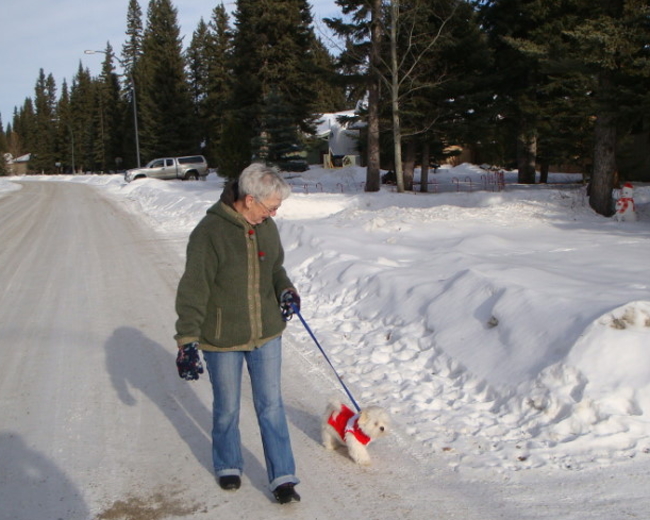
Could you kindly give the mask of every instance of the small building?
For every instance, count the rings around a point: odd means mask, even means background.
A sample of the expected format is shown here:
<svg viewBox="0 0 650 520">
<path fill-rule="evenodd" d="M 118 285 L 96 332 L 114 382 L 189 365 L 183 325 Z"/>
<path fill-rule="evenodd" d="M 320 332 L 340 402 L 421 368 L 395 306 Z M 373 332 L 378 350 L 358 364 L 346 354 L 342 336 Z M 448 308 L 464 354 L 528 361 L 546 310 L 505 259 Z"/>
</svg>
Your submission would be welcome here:
<svg viewBox="0 0 650 520">
<path fill-rule="evenodd" d="M 333 168 L 360 164 L 359 141 L 360 127 L 365 124 L 353 118 L 357 115 L 356 110 L 322 114 L 316 123 L 316 138 L 327 143 L 326 149 L 321 152 L 323 167 L 328 168 Z"/>
<path fill-rule="evenodd" d="M 9 175 L 26 175 L 28 171 L 29 165 L 31 158 L 31 154 L 29 153 L 15 158 L 10 154 L 5 154 L 5 158 Z"/>
</svg>

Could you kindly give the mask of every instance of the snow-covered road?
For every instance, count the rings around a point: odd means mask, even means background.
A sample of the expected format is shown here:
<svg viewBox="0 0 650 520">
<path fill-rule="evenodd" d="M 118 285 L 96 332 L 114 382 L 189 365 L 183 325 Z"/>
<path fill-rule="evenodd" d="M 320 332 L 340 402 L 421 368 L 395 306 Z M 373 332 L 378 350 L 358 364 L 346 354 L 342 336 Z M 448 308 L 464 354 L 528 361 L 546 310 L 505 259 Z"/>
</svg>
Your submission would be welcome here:
<svg viewBox="0 0 650 520">
<path fill-rule="evenodd" d="M 0 520 L 159 520 L 167 518 L 208 519 L 322 519 L 371 520 L 492 519 L 615 520 L 622 518 L 646 518 L 650 500 L 647 495 L 648 464 L 561 472 L 537 470 L 517 472 L 451 471 L 444 456 L 415 460 L 404 447 L 413 441 L 403 430 L 370 446 L 376 463 L 366 470 L 354 466 L 343 453 L 328 453 L 319 444 L 319 413 L 334 390 L 330 371 L 320 359 L 306 353 L 301 325 L 292 322 L 285 337 L 284 390 L 303 501 L 284 508 L 274 503 L 267 489 L 262 451 L 246 380 L 241 423 L 246 463 L 242 489 L 235 493 L 221 492 L 212 475 L 210 459 L 210 385 L 205 377 L 195 384 L 180 380 L 175 372 L 173 332 L 175 288 L 183 268 L 183 244 L 187 236 L 168 234 L 162 237 L 120 206 L 129 200 L 104 197 L 102 190 L 84 183 L 23 181 L 19 190 L 3 194 L 0 205 Z"/>
<path fill-rule="evenodd" d="M 211 518 L 283 518 L 293 513 L 301 518 L 397 518 L 430 519 L 435 510 L 440 518 L 483 518 L 489 492 L 480 499 L 474 486 L 472 496 L 451 472 L 425 485 L 423 469 L 412 461 L 400 461 L 399 449 L 377 444 L 386 468 L 358 469 L 343 456 L 326 452 L 319 445 L 318 413 L 328 396 L 318 390 L 331 387 L 292 347 L 290 339 L 285 342 L 285 393 L 304 502 L 284 509 L 273 503 L 266 486 L 260 442 L 247 390 L 242 421 L 247 466 L 241 491 L 227 494 L 217 487 L 210 469 L 210 386 L 205 378 L 194 384 L 181 381 L 175 372 L 173 335 L 175 287 L 184 263 L 174 248 L 160 240 L 92 187 L 72 183 L 25 182 L 19 190 L 0 200 L 0 320 L 2 347 L 0 370 L 0 516 L 1 520 Z"/>
</svg>

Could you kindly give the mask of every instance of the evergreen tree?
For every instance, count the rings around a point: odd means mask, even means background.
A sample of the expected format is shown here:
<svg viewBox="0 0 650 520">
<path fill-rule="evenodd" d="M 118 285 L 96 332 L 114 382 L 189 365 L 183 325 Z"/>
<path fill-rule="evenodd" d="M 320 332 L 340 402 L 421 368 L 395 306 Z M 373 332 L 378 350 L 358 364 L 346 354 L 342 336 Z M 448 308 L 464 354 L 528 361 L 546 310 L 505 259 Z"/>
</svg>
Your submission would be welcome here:
<svg viewBox="0 0 650 520">
<path fill-rule="evenodd" d="M 478 108 L 475 98 L 478 78 L 489 63 L 489 53 L 471 6 L 462 0 L 439 0 L 434 3 L 427 0 L 395 1 L 391 2 L 390 25 L 390 42 L 383 54 L 382 78 L 386 100 L 380 104 L 391 110 L 384 110 L 386 119 L 392 119 L 394 154 L 393 162 L 399 191 L 412 188 L 414 167 L 420 145 L 425 158 L 421 162 L 424 171 L 422 189 L 426 191 L 428 156 L 433 149 L 440 159 L 442 148 L 448 144 L 470 144 L 468 117 Z M 404 154 L 400 151 L 404 142 Z"/>
<path fill-rule="evenodd" d="M 34 114 L 33 102 L 31 98 L 26 98 L 20 110 L 14 108 L 12 131 L 8 132 L 8 140 L 9 152 L 16 158 L 28 153 L 32 146 L 33 140 L 35 119 Z"/>
<path fill-rule="evenodd" d="M 307 133 L 313 132 L 315 93 L 311 75 L 314 69 L 312 16 L 308 2 L 304 0 L 238 0 L 235 16 L 236 31 L 234 41 L 233 69 L 234 77 L 233 104 L 250 138 L 256 137 L 255 143 L 265 142 L 272 136 L 266 131 L 270 124 L 283 120 L 292 128 L 283 133 L 294 132 L 294 145 L 299 146 L 298 130 Z M 284 115 L 273 123 L 264 120 L 272 113 L 277 113 L 277 108 L 268 107 L 270 100 L 277 101 Z"/>
<path fill-rule="evenodd" d="M 81 62 L 70 89 L 70 126 L 71 138 L 74 142 L 74 149 L 76 161 L 76 171 L 91 171 L 95 166 L 95 140 L 96 126 L 95 128 L 97 100 L 96 92 L 97 86 L 88 69 L 84 69 Z"/>
<path fill-rule="evenodd" d="M 243 124 L 239 127 L 247 133 L 241 137 L 250 141 L 256 133 L 261 108 L 262 88 L 262 79 L 258 72 L 261 67 L 261 61 L 258 51 L 257 19 L 258 13 L 257 0 L 238 0 L 235 14 L 235 29 L 233 43 L 233 111 Z"/>
<path fill-rule="evenodd" d="M 206 129 L 205 133 L 206 153 L 210 164 L 219 165 L 219 150 L 221 146 L 221 142 L 224 137 L 226 116 L 232 96 L 232 70 L 233 36 L 226 10 L 223 4 L 215 8 L 209 24 L 210 37 L 209 41 L 210 53 L 206 107 Z"/>
<path fill-rule="evenodd" d="M 177 11 L 168 0 L 150 0 L 147 16 L 147 25 L 144 33 L 142 57 L 139 64 L 138 82 L 139 86 L 138 107 L 141 118 L 141 152 L 147 160 L 157 156 L 187 155 L 200 152 L 200 144 L 195 132 L 196 122 L 190 93 L 185 71 L 180 30 L 177 20 Z"/>
<path fill-rule="evenodd" d="M 355 105 L 348 102 L 346 98 L 346 83 L 341 81 L 337 71 L 335 59 L 320 39 L 316 38 L 313 44 L 313 48 L 311 52 L 313 61 L 313 68 L 310 74 L 314 86 L 315 96 L 313 100 L 313 109 L 317 114 L 341 111 Z"/>
<path fill-rule="evenodd" d="M 539 107 L 538 102 L 538 94 L 544 81 L 540 68 L 539 56 L 528 52 L 516 42 L 523 40 L 530 40 L 535 31 L 545 21 L 537 7 L 542 5 L 536 0 L 488 0 L 482 6 L 483 24 L 489 36 L 495 57 L 493 75 L 487 79 L 500 94 L 496 108 L 500 116 L 516 136 L 516 156 L 518 171 L 518 183 L 535 183 L 535 165 L 537 150 Z"/>
<path fill-rule="evenodd" d="M 61 164 L 61 171 L 64 173 L 74 173 L 76 168 L 75 151 L 75 146 L 73 130 L 69 89 L 64 79 L 61 89 L 61 94 L 58 101 L 56 110 L 58 127 L 57 142 L 57 159 Z"/>
<path fill-rule="evenodd" d="M 568 157 L 585 163 L 585 147 L 591 140 L 586 132 L 592 133 L 594 146 L 590 203 L 595 210 L 604 215 L 612 214 L 611 191 L 614 186 L 617 172 L 616 153 L 619 140 L 634 125 L 642 125 L 648 113 L 638 107 L 647 106 L 648 92 L 648 9 L 647 1 L 639 0 L 601 0 L 597 2 L 582 0 L 540 2 L 515 0 L 490 1 L 483 11 L 487 26 L 501 50 L 499 54 L 503 80 L 500 91 L 509 105 L 502 105 L 504 115 L 520 122 L 518 130 L 520 149 L 528 150 L 528 171 L 534 172 L 534 162 L 529 159 L 537 154 L 543 165 L 556 158 Z M 527 141 L 541 144 L 539 152 L 532 146 L 525 146 Z M 591 131 L 594 114 L 595 125 Z"/>
<path fill-rule="evenodd" d="M 291 108 L 281 94 L 271 91 L 264 100 L 264 110 L 262 114 L 262 129 L 255 148 L 257 152 L 257 158 L 270 163 L 281 163 L 284 159 L 297 151 L 297 143 L 299 139 L 296 132 L 297 128 L 291 117 Z"/>
<path fill-rule="evenodd" d="M 367 168 L 365 190 L 372 192 L 380 190 L 380 135 L 379 118 L 381 47 L 383 30 L 383 4 L 381 0 L 336 0 L 346 18 L 325 19 L 325 23 L 339 36 L 345 39 L 345 49 L 341 54 L 339 65 L 352 79 L 350 84 L 355 87 L 358 99 L 364 99 L 367 93 L 368 102 L 367 121 Z"/>
<path fill-rule="evenodd" d="M 204 104 L 208 94 L 208 79 L 211 55 L 211 44 L 208 26 L 201 17 L 196 30 L 193 33 L 192 39 L 186 53 L 186 57 L 188 65 L 188 76 L 193 102 L 198 111 L 203 112 L 199 107 Z"/>
<path fill-rule="evenodd" d="M 8 151 L 8 146 L 6 138 L 5 130 L 0 115 L 0 176 L 4 176 L 8 175 L 8 170 L 5 155 Z"/>
<path fill-rule="evenodd" d="M 134 73 L 137 64 L 142 54 L 143 40 L 142 10 L 139 4 L 138 0 L 129 0 L 129 4 L 127 14 L 127 27 L 126 31 L 127 39 L 122 48 L 122 58 L 121 63 L 125 66 L 128 80 L 128 74 Z"/>
<path fill-rule="evenodd" d="M 228 65 L 230 57 L 231 36 L 228 24 L 228 17 L 223 4 L 214 9 L 212 17 L 209 24 L 205 24 L 202 18 L 193 35 L 192 41 L 186 53 L 188 63 L 190 84 L 194 102 L 195 111 L 198 121 L 197 130 L 207 159 L 209 164 L 216 165 L 217 160 L 219 141 L 222 131 L 222 123 L 228 100 L 230 96 L 230 85 Z"/>
<path fill-rule="evenodd" d="M 140 153 L 136 145 L 139 137 L 138 118 L 137 101 L 140 91 L 140 83 L 138 79 L 139 69 L 138 65 L 142 56 L 143 36 L 142 10 L 137 0 L 129 0 L 127 15 L 127 39 L 122 48 L 122 59 L 118 60 L 123 69 L 124 74 L 123 95 L 126 102 L 122 106 L 122 119 L 124 126 L 122 141 L 122 147 L 124 156 L 122 162 L 125 169 L 141 165 Z"/>
<path fill-rule="evenodd" d="M 34 154 L 30 163 L 30 167 L 37 172 L 50 173 L 55 173 L 56 153 L 56 144 L 55 140 L 56 134 L 55 108 L 56 104 L 56 90 L 54 78 L 50 73 L 46 78 L 43 69 L 40 69 L 39 76 L 35 89 L 35 117 L 34 121 L 35 127 L 34 138 L 32 152 Z"/>
<path fill-rule="evenodd" d="M 251 160 L 251 142 L 241 137 L 250 136 L 250 128 L 246 128 L 241 118 L 237 117 L 234 112 L 228 112 L 224 118 L 224 130 L 220 141 L 217 162 L 218 171 L 220 176 L 230 178 L 237 178 L 244 168 L 250 164 Z"/>
<path fill-rule="evenodd" d="M 611 192 L 616 183 L 618 168 L 616 153 L 619 141 L 636 126 L 646 124 L 649 114 L 648 107 L 650 80 L 649 44 L 650 40 L 650 7 L 646 0 L 601 0 L 594 2 L 576 0 L 578 6 L 575 29 L 565 31 L 568 43 L 563 49 L 561 62 L 570 59 L 587 77 L 596 78 L 595 94 L 593 98 L 596 118 L 594 136 L 594 159 L 590 195 L 590 205 L 597 212 L 606 216 L 613 214 Z"/>
<path fill-rule="evenodd" d="M 123 113 L 120 95 L 120 87 L 113 63 L 115 58 L 111 44 L 107 43 L 102 71 L 97 84 L 97 108 L 95 126 L 98 130 L 95 137 L 94 147 L 96 168 L 100 171 L 106 172 L 118 169 L 118 162 L 121 166 L 122 148 L 122 121 Z"/>
<path fill-rule="evenodd" d="M 1 114 L 0 117 L 0 153 L 3 153 L 8 151 L 8 147 L 7 143 L 5 130 L 2 121 Z"/>
</svg>

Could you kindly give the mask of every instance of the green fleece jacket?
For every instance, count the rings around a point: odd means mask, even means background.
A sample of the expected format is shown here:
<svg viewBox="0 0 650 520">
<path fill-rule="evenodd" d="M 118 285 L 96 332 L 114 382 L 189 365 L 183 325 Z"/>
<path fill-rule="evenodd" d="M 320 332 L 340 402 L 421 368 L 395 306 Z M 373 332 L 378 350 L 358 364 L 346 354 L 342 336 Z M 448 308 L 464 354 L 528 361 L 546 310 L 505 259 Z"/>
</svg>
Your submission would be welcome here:
<svg viewBox="0 0 650 520">
<path fill-rule="evenodd" d="M 283 266 L 284 254 L 276 224 L 270 217 L 258 225 L 252 226 L 227 203 L 230 196 L 225 190 L 221 200 L 209 209 L 206 215 L 190 235 L 187 251 L 186 269 L 179 283 L 176 300 L 176 309 L 178 316 L 175 339 L 179 345 L 198 341 L 201 349 L 215 351 L 255 349 L 282 333 L 286 325 L 281 316 L 279 305 L 280 294 L 286 289 L 293 287 Z"/>
</svg>

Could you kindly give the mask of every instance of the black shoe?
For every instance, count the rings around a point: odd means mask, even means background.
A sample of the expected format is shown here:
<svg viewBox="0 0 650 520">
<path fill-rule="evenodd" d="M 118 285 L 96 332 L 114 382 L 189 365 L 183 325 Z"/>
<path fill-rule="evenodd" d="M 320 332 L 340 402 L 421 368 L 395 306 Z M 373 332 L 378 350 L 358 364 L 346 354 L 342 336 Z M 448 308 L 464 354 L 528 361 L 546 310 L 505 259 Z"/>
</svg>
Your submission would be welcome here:
<svg viewBox="0 0 650 520">
<path fill-rule="evenodd" d="M 299 494 L 295 491 L 293 483 L 286 483 L 277 487 L 273 492 L 276 499 L 280 504 L 284 504 L 296 502 L 300 502 L 301 498 Z"/>
<path fill-rule="evenodd" d="M 241 478 L 237 475 L 227 475 L 219 477 L 218 481 L 221 488 L 225 490 L 233 491 L 239 489 L 241 485 Z"/>
</svg>

